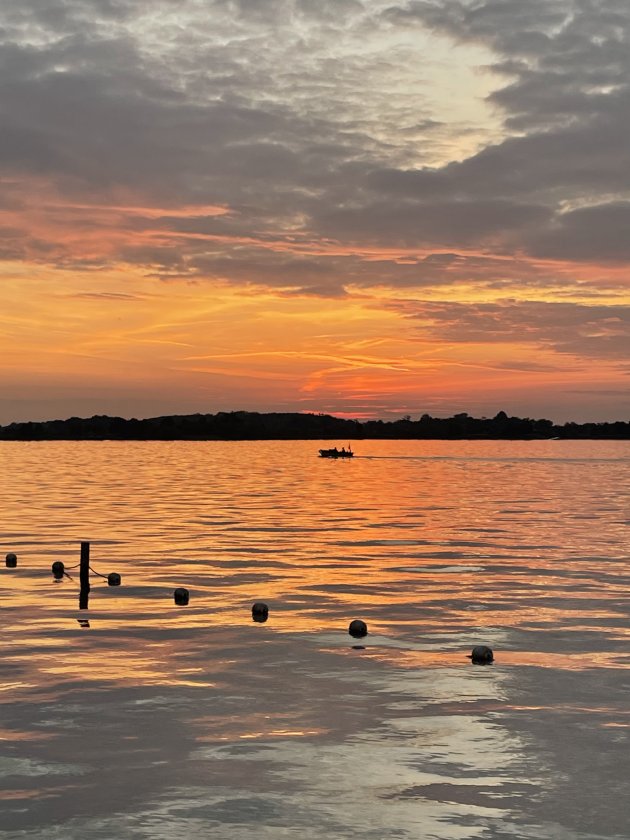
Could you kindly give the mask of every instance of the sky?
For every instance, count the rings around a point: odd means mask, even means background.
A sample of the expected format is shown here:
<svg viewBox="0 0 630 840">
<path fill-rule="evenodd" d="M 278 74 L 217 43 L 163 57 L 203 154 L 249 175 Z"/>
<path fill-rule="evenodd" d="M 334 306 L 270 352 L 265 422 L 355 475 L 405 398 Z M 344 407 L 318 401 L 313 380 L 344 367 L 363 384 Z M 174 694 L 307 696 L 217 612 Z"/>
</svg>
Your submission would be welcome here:
<svg viewBox="0 0 630 840">
<path fill-rule="evenodd" d="M 134 417 L 233 410 L 322 412 L 355 418 L 507 414 L 579 422 L 630 418 L 630 4 L 623 0 L 18 0 L 0 5 L 0 423 L 107 414 Z"/>
</svg>

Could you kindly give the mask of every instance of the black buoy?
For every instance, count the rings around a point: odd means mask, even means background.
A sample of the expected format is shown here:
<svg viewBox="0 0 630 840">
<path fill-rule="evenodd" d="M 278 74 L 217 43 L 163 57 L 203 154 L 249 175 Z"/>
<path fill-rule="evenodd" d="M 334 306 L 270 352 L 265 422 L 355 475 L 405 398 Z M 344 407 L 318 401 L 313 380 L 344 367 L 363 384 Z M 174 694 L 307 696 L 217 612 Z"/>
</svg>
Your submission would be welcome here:
<svg viewBox="0 0 630 840">
<path fill-rule="evenodd" d="M 348 633 L 355 638 L 361 638 L 365 637 L 368 633 L 367 625 L 364 621 L 357 619 L 350 622 Z"/>
<path fill-rule="evenodd" d="M 490 664 L 494 661 L 494 657 L 492 649 L 484 645 L 474 646 L 469 657 L 472 661 L 473 664 L 482 664 L 480 665 Z"/>
<path fill-rule="evenodd" d="M 107 580 L 109 586 L 119 586 L 121 583 L 121 576 L 119 573 L 113 572 L 108 575 Z"/>
<path fill-rule="evenodd" d="M 56 580 L 61 580 L 65 573 L 65 567 L 63 561 L 55 561 L 52 565 L 52 574 Z"/>
<path fill-rule="evenodd" d="M 6 566 L 9 568 L 15 568 L 17 565 L 17 558 L 16 554 L 12 553 L 8 553 L 6 556 Z"/>
<path fill-rule="evenodd" d="M 184 606 L 189 603 L 189 591 L 184 588 L 178 588 L 174 590 L 174 598 L 175 604 Z"/>
<path fill-rule="evenodd" d="M 255 622 L 262 623 L 266 622 L 268 618 L 269 613 L 269 609 L 267 604 L 263 602 L 255 602 L 252 607 L 252 617 Z"/>
</svg>

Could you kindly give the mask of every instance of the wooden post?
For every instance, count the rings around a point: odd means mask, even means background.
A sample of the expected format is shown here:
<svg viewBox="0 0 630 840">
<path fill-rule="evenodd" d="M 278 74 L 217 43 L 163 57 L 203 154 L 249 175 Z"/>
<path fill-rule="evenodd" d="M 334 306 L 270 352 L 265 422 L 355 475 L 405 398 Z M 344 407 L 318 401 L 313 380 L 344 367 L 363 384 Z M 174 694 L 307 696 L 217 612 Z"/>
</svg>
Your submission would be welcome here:
<svg viewBox="0 0 630 840">
<path fill-rule="evenodd" d="M 87 609 L 90 589 L 89 578 L 89 564 L 90 542 L 81 542 L 80 569 L 80 588 L 79 609 Z"/>
</svg>

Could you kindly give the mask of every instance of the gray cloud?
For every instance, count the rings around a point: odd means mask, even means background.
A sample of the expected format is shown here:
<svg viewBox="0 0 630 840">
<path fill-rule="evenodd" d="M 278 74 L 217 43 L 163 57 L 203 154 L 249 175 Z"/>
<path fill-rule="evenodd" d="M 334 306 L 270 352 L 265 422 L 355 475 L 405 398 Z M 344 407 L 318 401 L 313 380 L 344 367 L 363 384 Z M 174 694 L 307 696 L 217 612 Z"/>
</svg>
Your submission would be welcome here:
<svg viewBox="0 0 630 840">
<path fill-rule="evenodd" d="M 426 301 L 420 302 L 393 302 L 391 306 L 409 318 L 422 322 L 422 332 L 432 338 L 459 343 L 524 343 L 547 348 L 559 353 L 602 359 L 628 360 L 630 344 L 630 306 L 588 305 L 569 303 L 523 302 L 509 301 L 484 304 L 468 304 Z"/>
<path fill-rule="evenodd" d="M 338 167 L 351 161 L 398 159 L 418 154 L 418 140 L 441 129 L 415 86 L 413 104 L 400 94 L 391 95 L 391 85 L 413 80 L 413 71 L 403 72 L 411 54 L 389 43 L 378 45 L 380 29 L 372 14 L 380 3 L 339 2 L 265 2 L 145 3 L 53 2 L 46 4 L 30 1 L 0 12 L 5 35 L 0 51 L 0 104 L 6 116 L 7 137 L 0 151 L 0 163 L 22 166 L 24 170 L 76 178 L 73 188 L 124 184 L 180 200 L 183 195 L 196 200 L 222 200 L 237 203 L 252 195 L 273 212 L 277 177 L 290 183 L 292 201 L 298 203 L 304 189 L 335 187 Z M 366 51 L 363 34 L 373 39 Z M 343 185 L 353 190 L 346 171 Z"/>
<path fill-rule="evenodd" d="M 525 361 L 514 359 L 507 360 L 493 363 L 493 367 L 499 369 L 529 372 L 558 372 L 566 369 L 563 366 L 550 364 L 539 363 L 532 361 Z"/>
<path fill-rule="evenodd" d="M 539 257 L 570 260 L 575 259 L 621 262 L 630 262 L 630 201 L 625 202 L 611 202 L 601 205 L 581 208 L 557 216 L 554 225 L 544 231 L 537 234 L 529 244 L 529 251 Z"/>
<path fill-rule="evenodd" d="M 541 275 L 521 257 L 602 262 L 627 262 L 628 202 L 630 198 L 630 9 L 624 1 L 540 0 L 412 0 L 398 4 L 381 0 L 209 0 L 203 3 L 117 0 L 25 0 L 0 10 L 0 174 L 46 180 L 64 201 L 119 200 L 121 195 L 162 206 L 220 204 L 231 208 L 229 215 L 125 219 L 123 229 L 140 234 L 150 229 L 163 238 L 131 245 L 120 241 L 116 256 L 172 273 L 246 278 L 339 294 L 347 284 L 410 286 L 483 278 L 480 264 L 462 256 L 447 268 L 417 258 L 412 266 L 398 264 L 395 253 L 373 265 L 325 254 L 278 256 L 265 251 L 272 239 L 332 240 L 343 246 L 482 252 L 506 258 L 505 270 L 490 271 L 485 281 L 524 284 Z M 487 140 L 481 151 L 428 166 L 429 149 L 445 149 L 461 136 L 463 127 L 444 123 L 420 76 L 432 59 L 414 49 L 411 34 L 449 38 L 455 47 L 483 46 L 497 82 L 489 101 L 504 114 L 503 140 Z M 12 219 L 7 258 L 34 253 L 66 266 L 72 257 L 54 235 L 28 231 L 28 215 L 23 232 Z M 82 224 L 112 228 L 86 211 Z"/>
<path fill-rule="evenodd" d="M 500 200 L 456 200 L 448 202 L 436 199 L 430 202 L 395 200 L 375 202 L 356 208 L 339 207 L 315 217 L 318 228 L 327 236 L 339 235 L 355 241 L 368 241 L 403 246 L 482 247 L 494 244 L 496 251 L 501 252 L 505 237 L 521 229 L 549 221 L 550 214 L 546 207 Z"/>
<path fill-rule="evenodd" d="M 580 260 L 627 260 L 625 199 L 630 197 L 630 146 L 627 140 L 630 129 L 630 7 L 620 0 L 602 0 L 596 4 L 572 0 L 533 0 L 524 4 L 518 0 L 411 2 L 388 9 L 387 17 L 395 22 L 416 21 L 463 42 L 484 43 L 498 55 L 492 69 L 506 76 L 506 84 L 491 95 L 491 100 L 504 110 L 506 129 L 518 133 L 466 159 L 435 170 L 405 170 L 399 167 L 371 172 L 370 182 L 375 190 L 426 202 L 447 197 L 475 202 L 494 198 L 517 203 L 542 203 L 557 217 L 555 237 L 546 235 L 547 221 L 537 235 L 515 236 L 512 248 L 530 248 L 533 254 Z M 572 252 L 570 231 L 587 218 L 589 210 L 578 210 L 576 215 L 564 213 L 573 203 L 596 206 L 591 217 L 594 222 L 606 218 L 608 229 Z"/>
</svg>

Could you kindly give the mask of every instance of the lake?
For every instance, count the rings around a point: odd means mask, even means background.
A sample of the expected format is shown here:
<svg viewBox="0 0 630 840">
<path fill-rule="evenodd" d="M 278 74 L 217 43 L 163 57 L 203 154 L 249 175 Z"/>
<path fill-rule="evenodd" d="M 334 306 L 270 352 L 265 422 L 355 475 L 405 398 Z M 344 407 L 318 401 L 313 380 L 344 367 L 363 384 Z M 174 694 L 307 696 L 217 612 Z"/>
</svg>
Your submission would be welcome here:
<svg viewBox="0 0 630 840">
<path fill-rule="evenodd" d="M 356 441 L 354 460 L 318 459 L 319 442 L 1 442 L 0 611 L 4 651 L 0 663 L 0 837 L 7 840 L 171 840 L 175 838 L 362 840 L 628 839 L 630 785 L 630 441 Z M 91 541 L 92 586 L 88 609 L 79 611 L 78 544 Z M 473 665 L 468 656 L 477 643 L 494 649 L 494 665 Z M 347 635 L 354 618 L 366 621 L 370 632 L 361 642 Z M 269 605 L 268 622 L 253 622 L 250 606 L 260 599 Z M 64 561 L 70 577 L 54 582 L 51 563 Z M 190 590 L 188 606 L 174 605 L 176 587 Z M 114 571 L 122 575 L 121 587 L 110 587 L 102 576 Z M 17 569 L 4 568 L 5 553 L 17 553 Z"/>
</svg>

